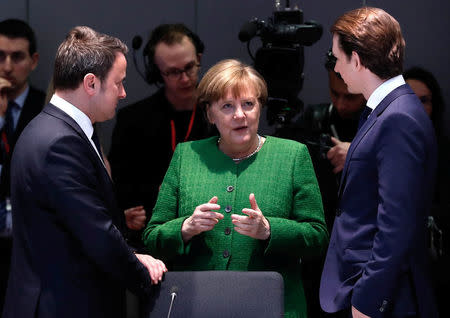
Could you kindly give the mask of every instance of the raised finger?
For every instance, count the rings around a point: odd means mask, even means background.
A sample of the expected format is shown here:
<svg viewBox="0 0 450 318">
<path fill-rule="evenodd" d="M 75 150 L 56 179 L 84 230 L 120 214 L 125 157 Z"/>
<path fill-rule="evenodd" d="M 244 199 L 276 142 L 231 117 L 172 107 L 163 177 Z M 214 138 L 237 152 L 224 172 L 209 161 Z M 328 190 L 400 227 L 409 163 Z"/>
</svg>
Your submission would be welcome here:
<svg viewBox="0 0 450 318">
<path fill-rule="evenodd" d="M 218 210 L 220 209 L 220 205 L 213 203 L 207 203 L 200 205 L 199 208 L 200 211 L 205 212 L 212 210 Z"/>
<path fill-rule="evenodd" d="M 249 230 L 253 228 L 254 228 L 254 224 L 243 223 L 236 220 L 232 220 L 232 222 L 235 226 L 235 228 L 237 228 L 245 230 Z"/>
<path fill-rule="evenodd" d="M 218 220 L 214 218 L 208 218 L 206 219 L 200 219 L 196 220 L 196 224 L 204 226 L 215 226 L 218 222 Z"/>
<path fill-rule="evenodd" d="M 248 222 L 249 217 L 247 216 L 240 215 L 236 214 L 232 214 L 231 217 L 232 220 L 237 220 L 239 222 Z"/>
<path fill-rule="evenodd" d="M 260 214 L 261 213 L 252 209 L 245 208 L 241 211 L 245 214 L 249 216 L 247 217 L 254 218 L 255 218 L 259 216 Z"/>
<path fill-rule="evenodd" d="M 254 193 L 251 193 L 249 196 L 250 206 L 251 204 L 251 209 L 256 210 L 260 210 L 256 201 L 256 197 L 255 197 Z"/>
</svg>

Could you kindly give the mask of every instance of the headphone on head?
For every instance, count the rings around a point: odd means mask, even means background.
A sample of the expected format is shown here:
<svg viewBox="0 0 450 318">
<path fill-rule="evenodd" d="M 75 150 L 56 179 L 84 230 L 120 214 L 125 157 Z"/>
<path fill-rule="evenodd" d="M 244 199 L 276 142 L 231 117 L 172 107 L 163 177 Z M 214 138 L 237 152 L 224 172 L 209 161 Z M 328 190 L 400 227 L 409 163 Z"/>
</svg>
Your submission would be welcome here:
<svg viewBox="0 0 450 318">
<path fill-rule="evenodd" d="M 327 71 L 331 71 L 335 73 L 339 79 L 342 79 L 341 75 L 337 72 L 334 71 L 337 59 L 336 58 L 333 54 L 332 51 L 331 47 L 327 52 L 326 54 L 325 61 L 324 65 L 327 70 Z"/>
<path fill-rule="evenodd" d="M 324 65 L 327 70 L 335 71 L 334 70 L 336 62 L 336 59 L 332 52 L 332 49 L 329 49 L 326 54 L 325 61 Z"/>
<path fill-rule="evenodd" d="M 177 42 L 177 38 L 187 36 L 193 43 L 197 54 L 203 53 L 205 48 L 203 43 L 198 36 L 183 24 L 179 23 L 177 24 L 163 24 L 157 27 L 151 32 L 150 37 L 143 51 L 143 55 L 145 66 L 145 80 L 150 84 L 162 84 L 164 82 L 159 69 L 154 60 L 155 49 L 157 45 L 162 42 L 166 42 L 170 43 Z"/>
</svg>

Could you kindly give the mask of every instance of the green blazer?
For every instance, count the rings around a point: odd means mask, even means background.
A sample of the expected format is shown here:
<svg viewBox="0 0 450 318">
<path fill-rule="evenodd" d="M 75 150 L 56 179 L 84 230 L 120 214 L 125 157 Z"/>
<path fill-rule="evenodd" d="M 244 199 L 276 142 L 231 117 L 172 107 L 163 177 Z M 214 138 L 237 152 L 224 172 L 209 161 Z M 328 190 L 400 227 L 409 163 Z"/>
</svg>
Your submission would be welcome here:
<svg viewBox="0 0 450 318">
<path fill-rule="evenodd" d="M 328 238 L 323 212 L 320 193 L 308 151 L 304 145 L 297 142 L 268 136 L 259 153 L 237 164 L 217 148 L 217 137 L 178 144 L 160 190 L 157 202 L 154 208 L 152 217 L 143 234 L 143 240 L 151 255 L 162 259 L 172 265 L 171 270 L 226 270 L 249 271 L 277 271 L 283 276 L 285 285 L 285 309 L 286 317 L 306 317 L 306 305 L 301 278 L 301 257 L 320 254 L 325 251 Z M 198 205 L 208 202 L 213 196 L 217 196 L 224 218 L 212 230 L 193 237 L 187 244 L 183 242 L 181 234 L 182 223 L 190 216 Z M 270 224 L 271 236 L 267 241 L 257 240 L 240 234 L 233 230 L 231 214 L 242 214 L 242 208 L 250 208 L 249 196 L 253 192 L 259 207 Z"/>
</svg>

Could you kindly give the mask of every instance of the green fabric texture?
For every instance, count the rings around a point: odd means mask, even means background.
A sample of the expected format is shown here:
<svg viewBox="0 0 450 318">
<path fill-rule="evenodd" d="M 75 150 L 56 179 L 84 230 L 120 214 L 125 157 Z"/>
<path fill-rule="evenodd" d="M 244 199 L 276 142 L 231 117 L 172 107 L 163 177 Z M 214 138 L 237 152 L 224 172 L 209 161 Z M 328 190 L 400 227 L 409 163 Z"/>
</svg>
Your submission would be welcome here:
<svg viewBox="0 0 450 318">
<path fill-rule="evenodd" d="M 143 240 L 150 254 L 167 262 L 172 270 L 225 270 L 248 271 L 277 271 L 283 276 L 285 287 L 285 317 L 306 317 L 306 303 L 301 278 L 301 257 L 314 256 L 325 252 L 328 236 L 324 219 L 320 192 L 307 148 L 298 142 L 268 136 L 260 151 L 253 156 L 237 164 L 217 148 L 217 137 L 178 144 L 160 190 L 157 202 L 154 208 L 152 217 L 143 234 Z M 254 193 L 259 208 L 270 223 L 271 235 L 267 241 L 257 240 L 240 234 L 233 230 L 231 214 L 243 215 L 242 208 L 250 208 L 249 193 Z M 195 236 L 186 244 L 182 241 L 181 230 L 182 224 L 193 212 L 198 205 L 208 202 L 214 196 L 218 196 L 219 212 L 225 216 L 212 230 Z M 230 212 L 225 211 L 227 207 L 231 208 Z"/>
</svg>

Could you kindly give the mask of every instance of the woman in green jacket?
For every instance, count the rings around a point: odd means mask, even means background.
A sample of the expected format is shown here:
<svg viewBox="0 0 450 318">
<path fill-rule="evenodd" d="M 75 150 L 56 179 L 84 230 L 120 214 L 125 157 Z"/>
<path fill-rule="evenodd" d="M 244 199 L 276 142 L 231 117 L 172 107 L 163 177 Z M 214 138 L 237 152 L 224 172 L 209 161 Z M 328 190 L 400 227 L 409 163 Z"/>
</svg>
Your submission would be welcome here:
<svg viewBox="0 0 450 318">
<path fill-rule="evenodd" d="M 285 317 L 306 317 L 306 306 L 301 277 L 301 257 L 323 253 L 326 247 L 327 238 L 320 193 L 307 147 L 297 142 L 258 134 L 258 127 L 261 108 L 267 100 L 267 86 L 262 77 L 251 67 L 236 60 L 224 60 L 213 66 L 205 75 L 199 85 L 199 104 L 205 109 L 209 122 L 215 125 L 220 136 L 192 142 L 181 143 L 177 147 L 161 187 L 152 217 L 143 234 L 144 243 L 153 255 L 172 265 L 172 270 L 226 270 L 249 271 L 277 271 L 283 276 L 285 287 Z"/>
</svg>

